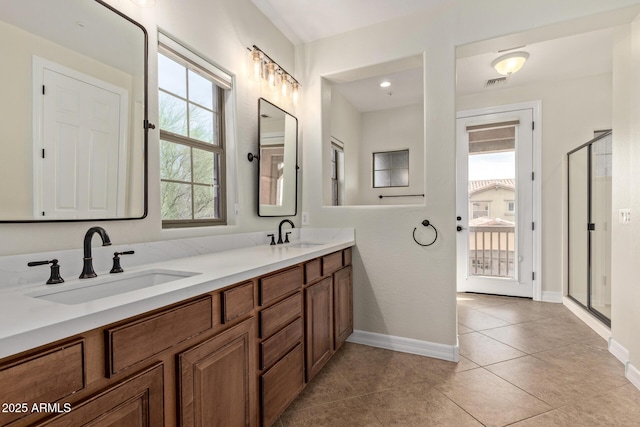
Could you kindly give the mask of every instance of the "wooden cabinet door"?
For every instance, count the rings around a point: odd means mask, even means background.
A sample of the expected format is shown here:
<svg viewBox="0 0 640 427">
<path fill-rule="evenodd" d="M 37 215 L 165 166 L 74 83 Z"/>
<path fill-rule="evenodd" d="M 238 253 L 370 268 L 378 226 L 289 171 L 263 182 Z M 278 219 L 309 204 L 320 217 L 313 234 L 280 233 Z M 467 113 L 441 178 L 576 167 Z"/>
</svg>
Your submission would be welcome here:
<svg viewBox="0 0 640 427">
<path fill-rule="evenodd" d="M 305 312 L 306 334 L 306 371 L 307 381 L 310 381 L 320 370 L 333 354 L 333 305 L 332 278 L 329 277 L 309 287 L 305 291 Z"/>
<path fill-rule="evenodd" d="M 334 350 L 340 348 L 353 331 L 353 297 L 352 274 L 352 267 L 348 266 L 336 272 L 333 277 L 334 287 L 334 331 L 335 343 Z"/>
<path fill-rule="evenodd" d="M 181 426 L 224 427 L 254 426 L 257 422 L 255 401 L 257 393 L 256 386 L 255 319 L 252 318 L 178 355 L 179 417 Z"/>
<path fill-rule="evenodd" d="M 134 427 L 156 427 L 164 425 L 163 364 L 156 364 L 150 368 L 119 383 L 96 395 L 62 410 L 69 410 L 67 414 L 62 414 L 37 425 L 43 427 L 78 427 L 82 426 L 109 427 L 119 427 L 123 426 Z"/>
</svg>

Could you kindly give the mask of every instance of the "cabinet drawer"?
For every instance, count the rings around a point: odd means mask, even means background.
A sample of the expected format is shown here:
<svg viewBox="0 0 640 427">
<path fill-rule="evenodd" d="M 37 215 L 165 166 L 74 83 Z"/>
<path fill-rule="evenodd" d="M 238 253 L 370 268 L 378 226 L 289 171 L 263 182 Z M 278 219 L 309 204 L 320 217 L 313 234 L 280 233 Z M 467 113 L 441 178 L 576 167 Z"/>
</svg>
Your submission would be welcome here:
<svg viewBox="0 0 640 427">
<path fill-rule="evenodd" d="M 260 279 L 260 305 L 263 306 L 268 304 L 276 300 L 280 297 L 300 288 L 302 284 L 302 269 L 300 266 L 272 275 Z"/>
<path fill-rule="evenodd" d="M 304 274 L 304 284 L 308 284 L 322 277 L 321 262 L 319 258 L 308 262 L 304 266 L 305 269 Z"/>
<path fill-rule="evenodd" d="M 303 354 L 302 345 L 299 344 L 273 367 L 261 377 L 261 387 L 263 426 L 271 426 L 280 415 L 295 398 L 302 389 L 304 385 L 303 370 Z"/>
<path fill-rule="evenodd" d="M 343 264 L 343 255 L 342 251 L 334 253 L 322 257 L 322 275 L 324 276 L 333 272 L 341 268 Z"/>
<path fill-rule="evenodd" d="M 223 323 L 227 323 L 252 311 L 254 307 L 254 292 L 253 283 L 249 282 L 235 287 L 231 289 L 222 292 L 222 301 Z"/>
<path fill-rule="evenodd" d="M 164 425 L 163 364 L 157 364 L 144 371 L 116 384 L 101 392 L 73 405 L 70 412 L 58 415 L 41 423 L 37 424 L 38 427 L 99 426 L 132 426 L 151 427 Z"/>
<path fill-rule="evenodd" d="M 105 330 L 107 345 L 107 357 L 108 375 L 112 375 L 153 356 L 189 338 L 213 328 L 212 315 L 212 300 L 211 295 L 203 298 L 139 320 Z"/>
<path fill-rule="evenodd" d="M 352 248 L 348 248 L 343 251 L 343 260 L 344 260 L 343 264 L 344 266 L 351 265 L 352 263 Z"/>
<path fill-rule="evenodd" d="M 299 318 L 267 340 L 260 344 L 261 352 L 261 369 L 264 369 L 272 365 L 298 343 L 302 342 L 303 336 L 303 322 L 301 318 Z"/>
<path fill-rule="evenodd" d="M 302 296 L 301 291 L 284 300 L 260 312 L 260 338 L 265 338 L 270 336 L 292 321 L 297 317 L 301 316 L 302 312 Z"/>
<path fill-rule="evenodd" d="M 23 413 L 15 412 L 0 412 L 0 425 L 5 425 L 30 413 L 32 404 L 41 402 L 52 403 L 60 401 L 85 387 L 84 362 L 84 341 L 75 341 L 67 344 L 0 368 L 0 403 L 28 404 L 28 411 Z"/>
</svg>

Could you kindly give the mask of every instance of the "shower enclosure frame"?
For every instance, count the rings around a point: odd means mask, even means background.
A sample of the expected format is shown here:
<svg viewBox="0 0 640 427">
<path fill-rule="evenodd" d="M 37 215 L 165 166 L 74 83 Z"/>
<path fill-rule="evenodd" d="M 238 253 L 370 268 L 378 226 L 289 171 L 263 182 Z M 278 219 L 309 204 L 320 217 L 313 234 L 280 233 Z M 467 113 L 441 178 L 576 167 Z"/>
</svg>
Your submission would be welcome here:
<svg viewBox="0 0 640 427">
<path fill-rule="evenodd" d="M 567 153 L 567 246 L 568 250 L 567 263 L 567 297 L 583 308 L 607 326 L 611 328 L 611 319 L 601 312 L 592 306 L 593 285 L 593 265 L 594 241 L 593 232 L 595 228 L 593 209 L 593 153 L 592 146 L 596 143 L 613 134 L 612 131 L 608 130 L 589 141 L 572 150 Z M 585 229 L 587 242 L 587 269 L 586 276 L 587 282 L 586 301 L 586 305 L 572 294 L 571 281 L 571 256 L 572 252 L 571 229 L 572 214 L 571 207 L 571 185 L 572 181 L 571 172 L 571 155 L 579 152 L 584 149 L 587 150 L 586 174 L 587 182 L 587 229 Z"/>
</svg>

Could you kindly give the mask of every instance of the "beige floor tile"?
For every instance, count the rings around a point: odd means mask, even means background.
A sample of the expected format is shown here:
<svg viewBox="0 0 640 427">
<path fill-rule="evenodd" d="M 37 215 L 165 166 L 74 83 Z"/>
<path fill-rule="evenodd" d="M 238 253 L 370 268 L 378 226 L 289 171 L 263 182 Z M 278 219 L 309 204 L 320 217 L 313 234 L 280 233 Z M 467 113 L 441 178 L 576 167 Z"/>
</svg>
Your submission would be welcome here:
<svg viewBox="0 0 640 427">
<path fill-rule="evenodd" d="M 382 392 L 365 395 L 360 397 L 369 411 L 385 426 L 453 426 L 460 427 L 483 426 L 480 423 L 441 393 L 427 383 L 417 383 L 409 386 Z"/>
<path fill-rule="evenodd" d="M 333 363 L 328 363 L 313 380 L 307 386 L 288 408 L 293 411 L 304 409 L 314 406 L 336 401 L 355 396 L 357 394 L 353 388 L 340 372 L 339 366 Z"/>
<path fill-rule="evenodd" d="M 283 427 L 295 426 L 334 427 L 340 426 L 351 427 L 373 427 L 382 425 L 372 413 L 368 409 L 362 401 L 357 398 L 352 398 L 297 411 L 291 411 L 287 410 L 281 417 Z"/>
<path fill-rule="evenodd" d="M 550 406 L 513 385 L 484 369 L 480 368 L 455 374 L 452 378 L 445 382 L 436 386 L 437 389 L 471 415 L 487 426 L 502 426 L 546 412 L 550 410 Z"/>
<path fill-rule="evenodd" d="M 463 356 L 458 357 L 460 359 L 458 363 L 433 358 L 415 355 L 412 355 L 411 363 L 415 374 L 417 376 L 422 380 L 431 384 L 437 384 L 451 377 L 456 372 L 460 372 L 477 368 L 480 366 Z"/>
<path fill-rule="evenodd" d="M 460 350 L 460 354 L 478 365 L 483 366 L 524 356 L 524 353 L 512 347 L 484 335 L 478 332 L 475 332 L 459 336 Z"/>
<path fill-rule="evenodd" d="M 461 324 L 458 324 L 458 334 L 460 335 L 468 333 L 474 332 L 474 330 L 465 326 Z"/>
<path fill-rule="evenodd" d="M 496 328 L 482 331 L 482 334 L 522 351 L 529 354 L 566 346 L 572 344 L 562 337 L 565 335 L 562 332 L 559 337 L 553 332 L 531 328 L 526 328 L 521 324 Z"/>
<path fill-rule="evenodd" d="M 640 391 L 630 384 L 593 398 L 585 400 L 573 405 L 569 405 L 523 421 L 513 425 L 520 427 L 601 427 L 605 426 L 626 427 L 637 427 L 640 423 Z"/>
<path fill-rule="evenodd" d="M 481 312 L 477 310 L 463 307 L 459 307 L 458 310 L 458 322 L 464 326 L 476 331 L 510 325 L 510 323 L 505 321 Z"/>
<path fill-rule="evenodd" d="M 477 308 L 478 311 L 491 316 L 508 322 L 514 324 L 544 319 L 549 314 L 540 310 L 531 310 L 524 307 L 530 307 L 526 304 L 511 303 L 513 304 L 505 304 L 494 306 Z"/>
<path fill-rule="evenodd" d="M 536 358 L 546 361 L 567 371 L 598 382 L 604 387 L 609 389 L 629 383 L 624 376 L 624 367 L 607 349 L 601 346 L 588 343 L 580 343 L 534 354 Z"/>
<path fill-rule="evenodd" d="M 584 399 L 598 395 L 610 390 L 606 385 L 589 377 L 565 370 L 549 363 L 531 356 L 520 358 L 488 366 L 485 368 L 553 407 L 557 408 L 566 405 L 583 401 Z"/>
<path fill-rule="evenodd" d="M 373 392 L 397 387 L 403 385 L 424 381 L 427 373 L 418 372 L 411 361 L 407 357 L 403 357 L 405 353 L 399 353 L 399 357 L 391 358 L 383 362 L 353 364 L 349 366 L 341 365 L 339 367 L 341 373 L 353 389 L 356 395 L 360 395 Z"/>
</svg>

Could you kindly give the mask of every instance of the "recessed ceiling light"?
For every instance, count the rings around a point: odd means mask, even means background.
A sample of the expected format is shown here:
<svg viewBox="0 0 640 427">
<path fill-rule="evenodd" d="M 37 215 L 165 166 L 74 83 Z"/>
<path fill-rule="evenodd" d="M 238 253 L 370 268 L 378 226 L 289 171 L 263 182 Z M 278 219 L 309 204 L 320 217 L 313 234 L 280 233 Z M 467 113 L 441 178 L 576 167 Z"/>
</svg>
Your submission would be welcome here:
<svg viewBox="0 0 640 427">
<path fill-rule="evenodd" d="M 390 85 L 391 87 L 391 83 L 389 81 L 385 81 L 381 83 L 380 82 L 380 87 L 385 88 L 389 87 Z"/>
</svg>

